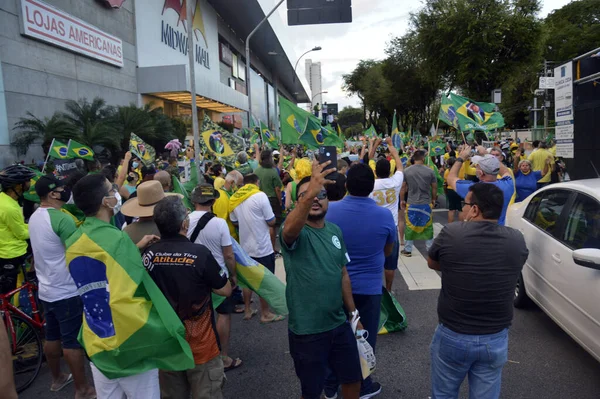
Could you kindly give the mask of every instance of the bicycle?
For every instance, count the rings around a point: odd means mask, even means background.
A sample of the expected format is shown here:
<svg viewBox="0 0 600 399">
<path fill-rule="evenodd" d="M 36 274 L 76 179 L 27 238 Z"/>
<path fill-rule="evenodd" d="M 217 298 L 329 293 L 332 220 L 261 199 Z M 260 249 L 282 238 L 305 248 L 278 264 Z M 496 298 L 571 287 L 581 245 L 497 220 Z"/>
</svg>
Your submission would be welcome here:
<svg viewBox="0 0 600 399">
<path fill-rule="evenodd" d="M 37 285 L 34 279 L 29 276 L 25 269 L 25 263 L 19 266 L 23 272 L 25 279 L 22 285 L 6 293 L 0 295 L 0 315 L 3 319 L 7 330 L 13 363 L 13 370 L 15 381 L 15 386 L 18 394 L 30 386 L 38 375 L 42 366 L 43 356 L 42 333 L 44 326 L 43 314 L 37 300 Z M 31 316 L 18 307 L 14 306 L 11 302 L 13 296 L 20 293 L 26 289 L 28 302 L 31 307 Z M 5 277 L 1 275 L 0 280 Z"/>
</svg>

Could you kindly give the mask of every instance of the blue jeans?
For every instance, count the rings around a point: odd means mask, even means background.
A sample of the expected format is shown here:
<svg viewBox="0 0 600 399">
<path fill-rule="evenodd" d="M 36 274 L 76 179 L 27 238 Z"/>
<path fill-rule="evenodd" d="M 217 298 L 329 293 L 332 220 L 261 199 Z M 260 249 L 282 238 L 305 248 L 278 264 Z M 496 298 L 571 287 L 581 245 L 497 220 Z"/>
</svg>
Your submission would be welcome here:
<svg viewBox="0 0 600 399">
<path fill-rule="evenodd" d="M 466 376 L 468 376 L 469 388 L 469 398 L 474 399 L 496 399 L 500 397 L 502 369 L 507 360 L 508 348 L 508 328 L 494 334 L 482 335 L 467 335 L 457 333 L 440 324 L 436 330 L 430 347 L 431 359 L 431 371 L 432 399 L 453 399 L 458 398 L 460 387 Z"/>
<path fill-rule="evenodd" d="M 381 301 L 382 295 L 366 295 L 354 294 L 353 297 L 356 308 L 359 311 L 360 319 L 364 329 L 368 331 L 367 341 L 371 346 L 375 353 L 376 342 L 380 315 Z M 333 393 L 338 391 L 339 383 L 334 373 L 329 368 L 327 375 L 325 386 L 325 392 L 329 397 L 333 396 Z M 371 388 L 372 380 L 370 376 L 362 381 L 361 390 L 361 395 Z"/>
<path fill-rule="evenodd" d="M 404 251 L 409 253 L 412 252 L 414 240 L 406 240 L 405 242 L 405 246 Z M 433 243 L 434 239 L 433 238 L 429 240 L 426 240 L 426 248 L 428 252 Z M 424 257 L 427 257 L 427 254 L 424 254 Z"/>
</svg>

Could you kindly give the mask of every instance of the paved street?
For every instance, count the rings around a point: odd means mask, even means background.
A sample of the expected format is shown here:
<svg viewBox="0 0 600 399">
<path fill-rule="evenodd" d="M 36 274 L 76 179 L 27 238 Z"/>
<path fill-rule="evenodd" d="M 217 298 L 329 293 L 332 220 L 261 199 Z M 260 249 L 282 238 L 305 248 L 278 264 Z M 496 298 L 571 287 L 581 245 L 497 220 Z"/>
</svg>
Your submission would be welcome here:
<svg viewBox="0 0 600 399">
<path fill-rule="evenodd" d="M 582 349 L 547 316 L 537 306 L 526 310 L 516 310 L 513 325 L 510 331 L 509 360 L 504 369 L 502 392 L 502 398 L 561 399 L 565 398 L 590 399 L 598 398 L 600 390 L 600 364 Z M 436 308 L 438 289 L 417 289 L 409 290 L 404 278 L 398 272 L 395 281 L 395 295 L 406 311 L 409 323 L 407 331 L 379 337 L 376 351 L 377 359 L 376 379 L 382 383 L 383 391 L 379 398 L 429 398 L 429 344 L 437 322 Z M 235 315 L 233 325 L 231 355 L 242 358 L 245 364 L 240 368 L 227 373 L 228 380 L 225 389 L 225 398 L 263 399 L 298 398 L 300 391 L 288 349 L 286 321 L 270 325 L 260 325 L 257 317 L 248 322 L 242 321 L 241 315 Z M 51 393 L 48 389 L 50 384 L 48 370 L 46 366 L 32 387 L 19 396 L 24 399 L 43 399 L 74 398 L 72 385 L 60 393 Z M 435 222 L 444 223 L 446 212 L 435 212 Z M 425 254 L 423 243 L 418 243 L 417 248 Z M 462 397 L 466 397 L 467 390 L 464 385 Z M 409 265 L 412 270 L 417 266 Z"/>
</svg>

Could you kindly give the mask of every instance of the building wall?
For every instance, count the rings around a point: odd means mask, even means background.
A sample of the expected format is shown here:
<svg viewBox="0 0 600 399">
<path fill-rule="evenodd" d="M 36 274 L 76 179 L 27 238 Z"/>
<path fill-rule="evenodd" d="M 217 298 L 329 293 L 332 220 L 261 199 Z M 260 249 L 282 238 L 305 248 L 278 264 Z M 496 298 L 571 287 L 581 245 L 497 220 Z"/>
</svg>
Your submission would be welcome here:
<svg viewBox="0 0 600 399">
<path fill-rule="evenodd" d="M 305 69 L 306 78 L 309 83 L 311 93 L 310 95 L 311 99 L 314 97 L 312 101 L 311 111 L 312 111 L 312 107 L 318 103 L 321 105 L 323 104 L 322 94 L 316 94 L 323 91 L 322 86 L 321 62 L 313 63 L 311 59 L 306 59 L 305 64 L 306 68 Z"/>
<path fill-rule="evenodd" d="M 44 2 L 85 21 L 110 34 L 118 37 L 123 43 L 124 66 L 121 68 L 33 39 L 20 35 L 20 0 L 0 0 L 0 56 L 6 106 L 8 127 L 11 139 L 13 135 L 12 126 L 29 111 L 39 118 L 49 117 L 57 111 L 63 111 L 65 100 L 90 99 L 101 96 L 109 105 L 125 105 L 138 102 L 137 90 L 134 10 L 133 1 L 125 1 L 121 9 L 112 10 L 93 0 L 44 0 Z M 17 159 L 11 148 L 4 142 L 0 142 L 0 167 Z M 40 146 L 33 146 L 25 157 L 18 157 L 29 162 L 33 159 L 40 160 L 43 156 Z"/>
</svg>

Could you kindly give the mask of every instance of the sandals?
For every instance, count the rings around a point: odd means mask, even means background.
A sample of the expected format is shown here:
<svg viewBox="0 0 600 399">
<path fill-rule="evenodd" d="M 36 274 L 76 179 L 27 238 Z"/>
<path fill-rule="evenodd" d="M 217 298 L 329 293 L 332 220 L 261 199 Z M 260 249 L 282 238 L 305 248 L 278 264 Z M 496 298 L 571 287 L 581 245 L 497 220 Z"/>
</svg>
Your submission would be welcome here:
<svg viewBox="0 0 600 399">
<path fill-rule="evenodd" d="M 242 360 L 238 358 L 234 359 L 232 357 L 232 362 L 229 366 L 225 367 L 224 366 L 224 371 L 226 372 L 234 369 L 239 367 L 243 364 Z"/>
</svg>

